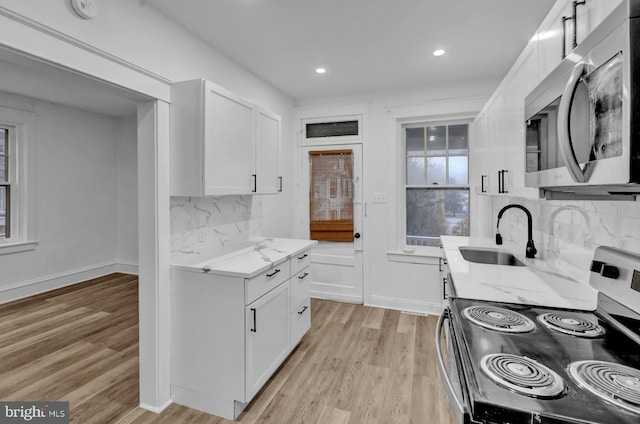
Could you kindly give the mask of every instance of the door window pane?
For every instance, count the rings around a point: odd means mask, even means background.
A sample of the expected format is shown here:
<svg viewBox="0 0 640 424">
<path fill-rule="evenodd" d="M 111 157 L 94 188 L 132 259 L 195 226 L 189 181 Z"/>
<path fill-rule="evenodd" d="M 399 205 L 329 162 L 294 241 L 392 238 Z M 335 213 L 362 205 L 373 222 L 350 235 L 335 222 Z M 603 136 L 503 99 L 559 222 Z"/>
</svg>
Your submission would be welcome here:
<svg viewBox="0 0 640 424">
<path fill-rule="evenodd" d="M 424 173 L 425 167 L 425 157 L 408 157 L 406 161 L 407 165 L 406 185 L 424 185 L 425 183 Z"/>
<path fill-rule="evenodd" d="M 468 156 L 453 156 L 449 158 L 449 184 L 462 185 L 468 184 Z"/>
<path fill-rule="evenodd" d="M 345 242 L 353 241 L 353 152 L 349 150 L 334 150 L 330 151 L 309 151 L 310 171 L 309 203 L 310 217 L 310 239 L 315 240 Z"/>
<path fill-rule="evenodd" d="M 427 184 L 446 184 L 446 157 L 427 157 Z"/>
</svg>

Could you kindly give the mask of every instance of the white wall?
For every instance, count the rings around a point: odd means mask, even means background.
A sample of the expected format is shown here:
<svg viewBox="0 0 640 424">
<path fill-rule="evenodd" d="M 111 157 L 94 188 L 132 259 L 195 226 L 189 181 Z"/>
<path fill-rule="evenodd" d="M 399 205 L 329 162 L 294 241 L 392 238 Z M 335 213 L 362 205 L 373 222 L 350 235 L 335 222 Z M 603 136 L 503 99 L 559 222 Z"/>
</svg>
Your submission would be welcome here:
<svg viewBox="0 0 640 424">
<path fill-rule="evenodd" d="M 368 216 L 364 218 L 363 240 L 365 245 L 364 256 L 364 298 L 366 304 L 425 313 L 440 313 L 442 286 L 438 269 L 438 249 L 432 250 L 429 258 L 402 254 L 399 227 L 404 225 L 398 213 L 399 192 L 403 169 L 400 160 L 401 142 L 398 138 L 397 127 L 402 120 L 436 117 L 443 118 L 474 117 L 486 102 L 499 82 L 492 79 L 462 81 L 423 87 L 365 94 L 340 98 L 314 99 L 299 102 L 297 107 L 305 109 L 306 117 L 310 114 L 309 110 L 317 109 L 322 116 L 332 116 L 326 112 L 332 109 L 340 111 L 350 104 L 368 104 L 370 121 L 369 136 L 363 143 L 365 201 L 368 205 Z M 303 218 L 296 221 L 296 234 L 303 235 L 307 233 L 308 222 Z M 372 193 L 383 193 L 387 199 L 384 203 L 372 202 Z"/>
<path fill-rule="evenodd" d="M 116 142 L 118 135 L 118 122 L 113 118 L 0 92 L 0 105 L 36 113 L 35 168 L 36 210 L 35 233 L 38 244 L 36 250 L 4 255 L 0 255 L 0 279 L 1 301 L 19 297 L 23 291 L 6 289 L 27 285 L 26 289 L 34 289 L 43 279 L 115 263 L 116 257 L 117 212 L 116 179 Z"/>
<path fill-rule="evenodd" d="M 123 271 L 136 273 L 138 260 L 138 211 L 137 204 L 138 200 L 137 185 L 137 116 L 132 116 L 118 119 L 117 124 L 116 147 L 116 172 L 117 232 L 117 247 L 116 258 Z"/>
</svg>

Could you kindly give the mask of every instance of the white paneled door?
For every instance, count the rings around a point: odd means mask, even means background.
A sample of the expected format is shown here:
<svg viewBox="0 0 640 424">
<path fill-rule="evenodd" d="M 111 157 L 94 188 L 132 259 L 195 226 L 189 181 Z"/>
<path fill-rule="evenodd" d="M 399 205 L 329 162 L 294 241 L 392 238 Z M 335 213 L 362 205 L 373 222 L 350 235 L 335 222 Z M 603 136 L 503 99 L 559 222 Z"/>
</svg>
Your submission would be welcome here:
<svg viewBox="0 0 640 424">
<path fill-rule="evenodd" d="M 362 179 L 362 144 L 340 144 L 338 145 L 304 146 L 301 150 L 301 189 L 300 198 L 309 230 L 310 238 L 319 240 L 318 244 L 311 252 L 312 297 L 331 299 L 355 303 L 363 303 L 363 239 L 367 234 L 362 233 L 363 214 Z M 319 167 L 317 158 L 331 156 L 339 156 L 333 161 L 324 161 Z M 330 241 L 331 235 L 343 241 Z M 336 228 L 332 228 L 331 220 L 335 221 Z M 326 178 L 322 173 L 327 172 Z"/>
</svg>

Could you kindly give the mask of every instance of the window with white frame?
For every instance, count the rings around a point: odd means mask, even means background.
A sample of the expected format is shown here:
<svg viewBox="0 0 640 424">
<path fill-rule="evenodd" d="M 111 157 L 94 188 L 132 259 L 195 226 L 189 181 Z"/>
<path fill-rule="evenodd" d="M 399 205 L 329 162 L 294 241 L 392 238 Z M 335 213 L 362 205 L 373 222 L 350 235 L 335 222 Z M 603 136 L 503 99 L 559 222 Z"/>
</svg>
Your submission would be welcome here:
<svg viewBox="0 0 640 424">
<path fill-rule="evenodd" d="M 469 155 L 469 123 L 445 123 L 429 123 L 407 124 L 402 126 L 405 166 L 404 194 L 406 223 L 405 228 L 405 241 L 406 245 L 440 246 L 440 235 L 469 235 L 469 179 L 468 175 Z"/>
<path fill-rule="evenodd" d="M 8 108 L 0 107 L 0 254 L 13 253 L 34 249 L 37 244 L 35 239 L 34 186 L 34 162 L 33 151 L 35 140 L 35 114 L 27 112 Z"/>
<path fill-rule="evenodd" d="M 5 240 L 11 238 L 12 234 L 11 227 L 12 212 L 11 205 L 12 182 L 15 181 L 15 167 L 13 159 L 15 155 L 14 148 L 10 142 L 13 138 L 14 132 L 12 128 L 0 126 L 0 239 Z"/>
</svg>

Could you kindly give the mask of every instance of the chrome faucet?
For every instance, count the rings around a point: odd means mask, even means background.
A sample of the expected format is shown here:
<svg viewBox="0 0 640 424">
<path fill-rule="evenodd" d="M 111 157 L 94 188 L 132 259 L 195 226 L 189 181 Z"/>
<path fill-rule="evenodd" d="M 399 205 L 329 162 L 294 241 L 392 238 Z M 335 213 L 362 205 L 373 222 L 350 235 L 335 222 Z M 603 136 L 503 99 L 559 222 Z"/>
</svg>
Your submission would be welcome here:
<svg viewBox="0 0 640 424">
<path fill-rule="evenodd" d="M 496 244 L 502 245 L 503 241 L 499 229 L 500 220 L 505 211 L 512 208 L 517 208 L 523 210 L 527 216 L 528 222 L 527 230 L 528 228 L 528 240 L 526 246 L 526 258 L 534 258 L 537 251 L 534 245 L 532 234 L 532 217 L 530 212 L 524 206 L 517 204 L 511 204 L 502 208 L 499 212 L 497 218 Z"/>
</svg>

